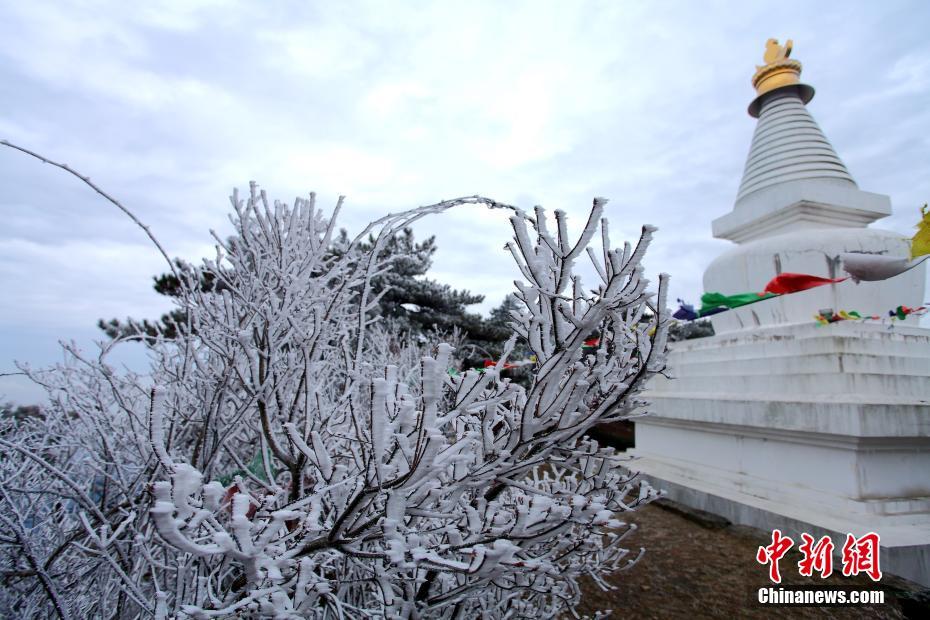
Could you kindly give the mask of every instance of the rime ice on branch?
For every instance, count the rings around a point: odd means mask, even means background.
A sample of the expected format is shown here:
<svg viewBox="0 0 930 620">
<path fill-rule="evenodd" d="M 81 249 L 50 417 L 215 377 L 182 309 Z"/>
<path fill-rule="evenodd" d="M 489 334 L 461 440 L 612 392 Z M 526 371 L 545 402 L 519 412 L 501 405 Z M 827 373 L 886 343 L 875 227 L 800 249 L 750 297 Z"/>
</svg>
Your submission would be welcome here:
<svg viewBox="0 0 930 620">
<path fill-rule="evenodd" d="M 27 371 L 48 387 L 53 403 L 48 417 L 13 441 L 4 433 L 0 444 L 13 452 L 2 464 L 5 512 L 27 519 L 52 505 L 10 489 L 40 484 L 69 500 L 62 525 L 41 524 L 30 547 L 44 572 L 30 569 L 48 588 L 5 601 L 80 616 L 99 613 L 119 617 L 333 617 L 549 617 L 572 612 L 579 599 L 578 578 L 588 574 L 597 580 L 636 561 L 622 545 L 631 528 L 616 518 L 656 495 L 625 467 L 626 460 L 585 436 L 593 425 L 629 417 L 647 378 L 664 368 L 666 328 L 665 276 L 660 277 L 657 294 L 648 292 L 641 263 L 653 230 L 646 226 L 635 246 L 611 247 L 602 199 L 596 199 L 579 239 L 569 239 L 565 213 L 526 212 L 476 195 L 423 207 L 375 221 L 346 248 L 333 252 L 334 223 L 342 202 L 328 216 L 310 199 L 271 204 L 253 183 L 248 198 L 233 197 L 235 235 L 227 242 L 216 237 L 216 256 L 182 276 L 180 306 L 188 320 L 174 340 L 156 338 L 149 346 L 154 365 L 151 378 L 117 372 L 106 364 L 109 343 L 96 361 L 71 350 L 70 363 L 48 372 Z M 393 337 L 375 322 L 371 280 L 392 266 L 380 257 L 380 244 L 413 221 L 464 204 L 510 209 L 514 240 L 507 245 L 522 273 L 507 355 L 520 340 L 536 355 L 535 375 L 528 389 L 500 376 L 507 354 L 493 368 L 453 375 L 454 347 L 401 344 L 402 355 L 389 355 L 382 344 Z M 574 271 L 578 260 L 591 260 L 600 280 L 587 289 Z M 63 563 L 90 576 L 82 584 L 63 576 Z M 218 284 L 208 292 L 198 285 L 205 272 Z M 377 241 L 369 250 L 358 249 L 371 232 Z M 597 348 L 582 348 L 595 335 Z"/>
</svg>

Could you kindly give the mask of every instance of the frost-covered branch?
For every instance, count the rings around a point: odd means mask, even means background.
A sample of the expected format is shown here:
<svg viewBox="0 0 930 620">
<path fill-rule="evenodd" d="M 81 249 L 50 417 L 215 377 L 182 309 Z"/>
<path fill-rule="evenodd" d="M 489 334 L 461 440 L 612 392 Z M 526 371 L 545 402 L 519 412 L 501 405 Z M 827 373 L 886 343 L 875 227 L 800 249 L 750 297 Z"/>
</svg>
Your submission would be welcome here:
<svg viewBox="0 0 930 620">
<path fill-rule="evenodd" d="M 667 318 L 664 275 L 650 292 L 641 262 L 654 230 L 646 226 L 636 246 L 611 247 L 601 199 L 597 199 L 578 239 L 569 239 L 566 214 L 557 211 L 553 220 L 478 196 L 447 201 L 380 218 L 337 252 L 333 250 L 334 214 L 318 208 L 314 194 L 287 204 L 273 202 L 253 183 L 247 196 L 232 195 L 234 236 L 217 244 L 214 257 L 178 276 L 185 293 L 175 299 L 191 324 L 172 339 L 155 337 L 148 344 L 153 368 L 148 376 L 117 372 L 106 364 L 106 350 L 95 361 L 70 348 L 67 363 L 49 371 L 21 370 L 47 388 L 52 403 L 43 419 L 18 428 L 2 420 L 0 445 L 10 449 L 0 464 L 3 503 L 32 524 L 22 531 L 36 560 L 26 566 L 12 556 L 23 540 L 0 543 L 7 572 L 22 574 L 0 599 L 6 611 L 70 609 L 77 615 L 128 618 L 545 617 L 572 612 L 579 599 L 578 578 L 589 574 L 597 580 L 629 566 L 640 556 L 623 547 L 631 529 L 618 517 L 656 496 L 627 469 L 628 460 L 586 437 L 593 425 L 625 418 L 641 403 L 635 398 L 649 376 L 663 369 Z M 378 243 L 419 219 L 465 204 L 508 209 L 514 239 L 508 246 L 525 280 L 515 283 L 520 308 L 512 314 L 513 335 L 497 365 L 480 372 L 450 373 L 457 352 L 450 343 L 410 344 L 377 322 L 371 280 L 391 268 Z M 528 388 L 501 377 L 507 357 L 518 342 L 535 356 L 535 372 Z M 592 290 L 583 285 L 575 264 L 587 254 L 600 280 Z M 205 274 L 218 284 L 208 291 L 199 285 Z M 45 597 L 28 584 L 40 579 Z"/>
</svg>

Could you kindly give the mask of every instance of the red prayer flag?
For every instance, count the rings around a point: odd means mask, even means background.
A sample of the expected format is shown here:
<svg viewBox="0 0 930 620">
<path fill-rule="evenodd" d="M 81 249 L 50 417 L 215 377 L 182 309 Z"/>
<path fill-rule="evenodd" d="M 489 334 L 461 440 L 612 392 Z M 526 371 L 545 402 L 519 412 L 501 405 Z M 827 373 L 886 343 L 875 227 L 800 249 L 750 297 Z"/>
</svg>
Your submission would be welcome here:
<svg viewBox="0 0 930 620">
<path fill-rule="evenodd" d="M 496 366 L 497 362 L 492 360 L 484 360 L 484 368 L 488 368 Z M 505 362 L 502 369 L 512 369 L 517 367 L 517 365 L 509 362 Z"/>
<path fill-rule="evenodd" d="M 830 279 L 806 274 L 790 273 L 782 273 L 771 280 L 764 289 L 764 293 L 779 294 L 795 293 L 828 284 L 842 282 L 847 278 Z"/>
</svg>

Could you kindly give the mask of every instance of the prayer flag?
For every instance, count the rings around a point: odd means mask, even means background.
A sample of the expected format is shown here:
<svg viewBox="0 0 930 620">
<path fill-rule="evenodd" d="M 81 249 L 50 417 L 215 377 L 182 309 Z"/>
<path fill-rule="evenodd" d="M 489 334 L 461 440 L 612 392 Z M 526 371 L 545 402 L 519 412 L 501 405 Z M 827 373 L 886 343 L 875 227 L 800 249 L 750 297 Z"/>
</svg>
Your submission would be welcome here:
<svg viewBox="0 0 930 620">
<path fill-rule="evenodd" d="M 911 246 L 910 257 L 913 258 L 930 254 L 930 212 L 926 203 L 921 209 L 922 217 L 921 221 L 917 225 L 918 230 L 911 241 Z"/>
<path fill-rule="evenodd" d="M 695 310 L 693 305 L 687 304 L 682 300 L 678 298 L 679 309 L 672 315 L 674 319 L 691 321 L 698 318 L 698 314 Z"/>
<path fill-rule="evenodd" d="M 843 282 L 846 278 L 830 279 L 806 274 L 792 273 L 783 273 L 770 280 L 764 290 L 765 293 L 778 294 L 785 294 L 798 292 L 828 284 Z"/>
<path fill-rule="evenodd" d="M 928 256 L 915 260 L 908 260 L 907 258 L 865 253 L 843 253 L 839 255 L 843 264 L 843 268 L 856 283 L 863 281 L 881 281 L 897 276 L 915 267 L 928 258 Z"/>
<path fill-rule="evenodd" d="M 702 306 L 699 312 L 699 316 L 707 316 L 722 311 L 722 309 L 731 309 L 777 296 L 770 293 L 744 293 L 727 296 L 716 292 L 709 292 L 703 294 L 701 298 Z"/>
</svg>

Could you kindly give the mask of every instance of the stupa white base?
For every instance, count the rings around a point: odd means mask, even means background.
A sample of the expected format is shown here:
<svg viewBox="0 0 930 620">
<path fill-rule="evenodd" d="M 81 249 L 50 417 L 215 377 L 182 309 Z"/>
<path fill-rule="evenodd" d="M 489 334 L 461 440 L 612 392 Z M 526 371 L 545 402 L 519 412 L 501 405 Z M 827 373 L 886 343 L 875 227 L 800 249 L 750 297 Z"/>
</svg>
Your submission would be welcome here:
<svg viewBox="0 0 930 620">
<path fill-rule="evenodd" d="M 778 527 L 798 541 L 801 531 L 820 536 L 829 533 L 840 549 L 848 532 L 858 536 L 873 530 L 881 535 L 882 569 L 930 587 L 930 330 L 903 326 L 844 322 L 823 326 L 811 324 L 771 326 L 672 344 L 668 363 L 675 380 L 656 377 L 645 395 L 652 415 L 636 420 L 636 467 L 676 501 L 724 516 L 733 522 L 769 530 Z"/>
</svg>

